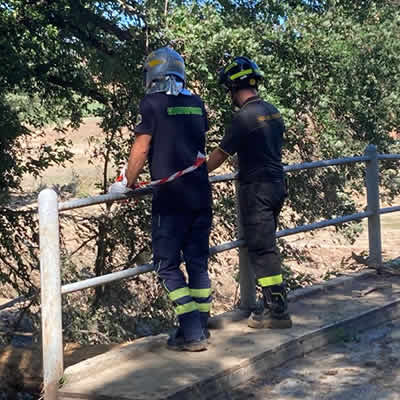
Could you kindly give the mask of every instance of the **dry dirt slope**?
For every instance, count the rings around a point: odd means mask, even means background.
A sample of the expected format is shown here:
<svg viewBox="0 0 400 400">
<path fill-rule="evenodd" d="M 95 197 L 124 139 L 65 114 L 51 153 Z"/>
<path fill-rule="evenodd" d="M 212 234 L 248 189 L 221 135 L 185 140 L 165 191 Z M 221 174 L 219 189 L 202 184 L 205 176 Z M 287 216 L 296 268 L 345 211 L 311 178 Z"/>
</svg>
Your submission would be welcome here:
<svg viewBox="0 0 400 400">
<path fill-rule="evenodd" d="M 101 160 L 93 156 L 94 141 L 89 138 L 101 138 L 102 132 L 98 125 L 101 120 L 94 118 L 88 118 L 77 131 L 70 132 L 68 136 L 72 141 L 71 150 L 75 155 L 71 163 L 64 168 L 58 167 L 49 168 L 41 178 L 36 180 L 28 176 L 24 182 L 25 193 L 15 194 L 17 199 L 20 195 L 34 202 L 39 188 L 55 185 L 66 190 L 62 191 L 65 198 L 82 197 L 99 194 L 94 182 L 101 180 L 102 172 Z M 285 261 L 295 273 L 309 278 L 309 281 L 315 282 L 350 271 L 357 271 L 365 266 L 365 256 L 368 250 L 368 239 L 366 229 L 356 242 L 351 246 L 333 234 L 334 228 L 325 228 L 312 233 L 294 235 L 284 239 L 296 248 L 303 250 L 308 254 L 310 260 L 300 264 L 292 260 Z M 216 305 L 215 312 L 221 312 L 233 306 L 233 299 L 237 288 L 233 276 L 237 260 L 237 251 L 233 250 L 218 255 L 218 261 L 224 268 L 215 268 L 215 281 L 218 285 L 220 298 Z M 399 256 L 400 240 L 400 213 L 382 216 L 383 244 L 384 257 L 386 261 Z M 26 145 L 34 147 L 44 143 L 53 144 L 58 134 L 49 129 L 44 137 L 37 137 Z M 85 259 L 92 263 L 94 254 L 84 254 Z M 115 175 L 116 171 L 110 166 L 110 176 Z M 96 208 L 88 208 L 86 212 L 94 212 Z M 220 168 L 217 172 L 221 173 L 228 172 Z M 124 135 L 129 136 L 129 132 L 125 131 Z M 400 204 L 400 197 L 396 203 Z M 367 225 L 364 219 L 364 227 Z"/>
<path fill-rule="evenodd" d="M 73 142 L 71 150 L 75 155 L 71 163 L 64 168 L 56 167 L 49 168 L 41 178 L 36 180 L 28 176 L 24 181 L 25 195 L 31 193 L 36 197 L 38 189 L 47 186 L 57 185 L 62 188 L 64 186 L 74 186 L 73 193 L 67 191 L 62 194 L 71 197 L 83 197 L 98 194 L 95 184 L 102 177 L 102 168 L 101 161 L 92 156 L 93 142 L 88 141 L 90 137 L 99 138 L 102 133 L 98 125 L 101 120 L 94 118 L 87 118 L 78 131 L 72 131 L 69 136 Z M 315 235 L 307 234 L 298 234 L 285 239 L 297 247 L 307 249 L 313 260 L 309 265 L 291 265 L 296 271 L 310 273 L 312 277 L 320 279 L 327 275 L 341 272 L 344 264 L 362 264 L 363 260 L 361 256 L 368 248 L 366 230 L 353 246 L 339 241 L 337 236 L 332 238 L 333 227 L 317 231 Z M 392 259 L 400 254 L 395 250 L 399 248 L 398 235 L 400 217 L 398 213 L 383 216 L 383 247 L 385 259 Z M 49 130 L 45 137 L 38 137 L 29 145 L 36 146 L 45 142 L 49 144 L 53 143 L 57 134 Z M 231 265 L 236 262 L 236 251 L 225 253 L 227 257 L 226 264 Z M 109 171 L 111 177 L 117 172 L 110 166 Z M 220 168 L 217 173 L 221 174 L 229 171 Z M 29 196 L 31 200 L 35 202 L 35 197 Z M 400 198 L 394 203 L 400 205 Z M 130 132 L 124 132 L 128 137 Z M 358 269 L 354 265 L 350 268 Z"/>
<path fill-rule="evenodd" d="M 366 257 L 368 249 L 368 238 L 366 229 L 352 246 L 340 239 L 334 232 L 334 228 L 325 228 L 312 233 L 294 235 L 284 239 L 296 248 L 303 250 L 308 254 L 310 260 L 300 264 L 292 260 L 285 261 L 295 273 L 305 277 L 314 282 L 351 271 L 356 271 L 365 267 Z M 89 138 L 100 138 L 102 133 L 98 125 L 101 120 L 94 118 L 87 118 L 79 130 L 70 133 L 68 137 L 72 140 L 71 150 L 75 155 L 72 163 L 67 165 L 66 168 L 52 167 L 38 180 L 27 177 L 24 182 L 25 193 L 22 194 L 34 201 L 38 188 L 46 186 L 56 185 L 69 188 L 73 185 L 73 190 L 61 191 L 67 197 L 83 197 L 98 194 L 94 183 L 102 178 L 102 166 L 100 160 L 92 156 L 93 142 Z M 236 288 L 236 284 L 232 276 L 237 262 L 237 251 L 233 250 L 218 255 L 218 261 L 224 268 L 215 268 L 215 281 L 218 285 L 220 294 L 220 301 L 216 303 L 215 311 L 220 313 L 233 305 Z M 400 213 L 386 215 L 382 217 L 383 242 L 384 260 L 390 260 L 399 256 L 400 240 Z M 27 145 L 37 146 L 45 142 L 49 144 L 53 143 L 57 134 L 49 129 L 45 137 L 38 137 Z M 85 259 L 93 260 L 94 255 L 84 254 Z M 114 175 L 116 171 L 110 166 L 110 176 Z M 221 168 L 216 172 L 220 174 L 227 172 Z M 87 208 L 88 212 L 93 212 L 94 208 Z M 394 204 L 400 204 L 400 199 Z M 128 136 L 130 132 L 123 132 Z M 364 219 L 364 228 L 367 223 Z"/>
</svg>

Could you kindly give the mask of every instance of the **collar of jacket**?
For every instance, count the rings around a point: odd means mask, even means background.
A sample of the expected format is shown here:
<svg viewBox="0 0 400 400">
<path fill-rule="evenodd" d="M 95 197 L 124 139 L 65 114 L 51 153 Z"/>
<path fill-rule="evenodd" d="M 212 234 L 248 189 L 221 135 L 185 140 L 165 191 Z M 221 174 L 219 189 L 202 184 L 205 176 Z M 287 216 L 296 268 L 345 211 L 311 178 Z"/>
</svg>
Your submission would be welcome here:
<svg viewBox="0 0 400 400">
<path fill-rule="evenodd" d="M 257 94 L 256 96 L 252 96 L 247 99 L 246 100 L 242 105 L 240 108 L 241 109 L 243 108 L 250 103 L 257 101 L 261 100 L 260 99 L 260 98 Z"/>
</svg>

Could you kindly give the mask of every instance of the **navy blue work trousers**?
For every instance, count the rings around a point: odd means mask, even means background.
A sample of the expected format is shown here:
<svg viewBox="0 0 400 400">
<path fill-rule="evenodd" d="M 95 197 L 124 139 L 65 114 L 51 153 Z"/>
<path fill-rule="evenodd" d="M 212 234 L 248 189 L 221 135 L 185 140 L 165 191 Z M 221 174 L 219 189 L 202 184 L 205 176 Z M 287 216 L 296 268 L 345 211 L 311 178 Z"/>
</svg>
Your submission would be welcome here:
<svg viewBox="0 0 400 400">
<path fill-rule="evenodd" d="M 211 287 L 208 272 L 209 240 L 212 218 L 212 212 L 211 208 L 181 213 L 167 214 L 153 213 L 152 224 L 153 259 L 156 271 L 174 306 L 185 340 L 196 340 L 202 337 L 206 326 L 211 304 Z M 182 257 L 185 264 L 188 280 L 180 267 Z"/>
</svg>

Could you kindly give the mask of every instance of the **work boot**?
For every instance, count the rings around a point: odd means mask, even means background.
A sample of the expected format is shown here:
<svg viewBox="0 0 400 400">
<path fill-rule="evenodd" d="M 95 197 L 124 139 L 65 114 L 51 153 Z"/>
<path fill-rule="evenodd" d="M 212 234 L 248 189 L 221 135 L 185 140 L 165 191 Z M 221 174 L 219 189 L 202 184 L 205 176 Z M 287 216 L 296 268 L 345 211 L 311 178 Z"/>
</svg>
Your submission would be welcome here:
<svg viewBox="0 0 400 400">
<path fill-rule="evenodd" d="M 179 327 L 174 333 L 170 335 L 168 339 L 167 344 L 168 349 L 176 351 L 182 351 L 197 352 L 207 350 L 207 339 L 204 334 L 200 339 L 196 340 L 186 341 L 184 338 L 182 330 Z"/>
<path fill-rule="evenodd" d="M 275 285 L 270 287 L 266 287 L 262 288 L 264 301 L 264 309 L 259 311 L 253 312 L 248 319 L 248 326 L 257 329 L 269 328 L 274 329 L 286 329 L 292 327 L 292 322 L 288 310 L 286 291 L 284 287 L 280 285 Z"/>
</svg>

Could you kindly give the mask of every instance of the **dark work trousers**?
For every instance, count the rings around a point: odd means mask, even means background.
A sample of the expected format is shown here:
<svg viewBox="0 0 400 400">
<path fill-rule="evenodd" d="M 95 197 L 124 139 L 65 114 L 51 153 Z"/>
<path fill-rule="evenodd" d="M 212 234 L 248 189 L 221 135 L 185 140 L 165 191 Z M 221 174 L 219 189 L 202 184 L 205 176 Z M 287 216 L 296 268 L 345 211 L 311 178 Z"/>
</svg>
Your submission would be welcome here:
<svg viewBox="0 0 400 400">
<path fill-rule="evenodd" d="M 277 222 L 285 197 L 285 186 L 283 181 L 276 182 L 263 182 L 241 183 L 239 191 L 239 201 L 244 237 L 247 244 L 248 250 L 249 261 L 253 268 L 258 285 L 264 287 L 282 284 L 282 275 L 280 255 L 276 243 L 276 236 Z"/>
<path fill-rule="evenodd" d="M 206 327 L 211 304 L 211 289 L 208 271 L 209 239 L 212 217 L 212 212 L 211 208 L 183 214 L 166 215 L 160 214 L 153 214 L 152 221 L 152 230 L 153 252 L 155 269 L 174 306 L 184 338 L 188 341 L 201 339 L 203 335 L 203 331 Z M 188 279 L 188 283 L 180 267 L 182 256 L 185 263 Z"/>
</svg>

